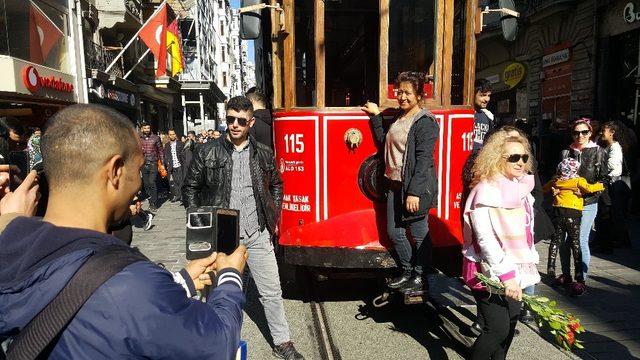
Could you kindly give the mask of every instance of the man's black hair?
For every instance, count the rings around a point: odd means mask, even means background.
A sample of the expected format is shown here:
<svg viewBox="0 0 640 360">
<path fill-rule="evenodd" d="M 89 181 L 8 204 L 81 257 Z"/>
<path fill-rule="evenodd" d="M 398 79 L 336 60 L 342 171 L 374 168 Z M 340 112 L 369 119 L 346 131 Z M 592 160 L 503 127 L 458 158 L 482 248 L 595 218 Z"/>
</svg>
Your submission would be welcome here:
<svg viewBox="0 0 640 360">
<path fill-rule="evenodd" d="M 492 92 L 492 88 L 491 83 L 487 80 L 482 78 L 480 79 L 476 79 L 475 84 L 475 92 L 473 93 L 477 94 L 479 92 L 485 93 L 490 92 Z"/>
<path fill-rule="evenodd" d="M 141 122 L 143 123 L 140 123 L 139 127 L 140 125 L 140 129 L 141 128 L 145 126 L 150 126 L 150 124 L 146 122 Z"/>
<path fill-rule="evenodd" d="M 246 93 L 246 97 L 250 100 L 256 102 L 260 104 L 264 107 L 267 107 L 267 100 L 265 95 L 263 91 L 260 89 L 256 87 L 251 87 Z"/>
<path fill-rule="evenodd" d="M 192 134 L 195 136 L 196 134 L 196 132 L 192 130 L 191 130 L 187 132 L 187 135 Z"/>
<path fill-rule="evenodd" d="M 213 129 L 208 129 L 207 132 L 212 132 L 215 130 Z"/>
<path fill-rule="evenodd" d="M 58 186 L 65 187 L 76 184 L 89 182 L 97 171 L 114 155 L 120 155 L 126 163 L 140 148 L 132 122 L 126 117 L 112 108 L 95 104 L 77 104 L 61 110 L 48 120 L 41 141 L 41 149 L 45 173 L 52 187 Z"/>
<path fill-rule="evenodd" d="M 227 102 L 226 106 L 226 110 L 242 111 L 246 111 L 253 112 L 253 106 L 250 100 L 245 96 L 237 96 L 232 98 Z"/>
</svg>

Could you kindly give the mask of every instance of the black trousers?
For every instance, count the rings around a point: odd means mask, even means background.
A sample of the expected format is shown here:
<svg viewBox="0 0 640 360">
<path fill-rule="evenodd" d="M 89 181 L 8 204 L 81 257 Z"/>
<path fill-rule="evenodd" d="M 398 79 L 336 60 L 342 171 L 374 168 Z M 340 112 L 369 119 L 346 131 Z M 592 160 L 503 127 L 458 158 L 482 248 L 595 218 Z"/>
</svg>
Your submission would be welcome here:
<svg viewBox="0 0 640 360">
<path fill-rule="evenodd" d="M 516 301 L 503 295 L 490 294 L 486 292 L 473 291 L 473 295 L 477 303 L 478 309 L 484 320 L 483 332 L 476 340 L 472 348 L 470 360 L 485 360 L 489 359 L 498 360 L 504 360 L 513 339 L 520 311 L 521 305 L 521 301 Z"/>
<path fill-rule="evenodd" d="M 158 171 L 157 163 L 153 162 L 146 162 L 142 169 L 142 179 L 146 195 L 149 197 L 149 203 L 150 207 L 156 207 L 158 202 L 158 197 L 156 181 L 157 181 Z"/>
<path fill-rule="evenodd" d="M 178 199 L 180 202 L 182 199 L 182 188 L 184 180 L 184 169 L 181 165 L 181 167 L 175 168 L 172 169 L 170 180 L 170 191 L 173 199 Z"/>
<path fill-rule="evenodd" d="M 562 252 L 567 253 L 571 250 L 574 260 L 575 280 L 584 282 L 584 277 L 582 261 L 582 254 L 580 240 L 580 235 L 581 217 L 556 217 L 554 220 L 555 232 L 552 237 L 549 249 L 547 269 L 555 274 L 555 268 L 558 249 Z M 569 277 L 570 274 L 563 274 Z"/>
</svg>

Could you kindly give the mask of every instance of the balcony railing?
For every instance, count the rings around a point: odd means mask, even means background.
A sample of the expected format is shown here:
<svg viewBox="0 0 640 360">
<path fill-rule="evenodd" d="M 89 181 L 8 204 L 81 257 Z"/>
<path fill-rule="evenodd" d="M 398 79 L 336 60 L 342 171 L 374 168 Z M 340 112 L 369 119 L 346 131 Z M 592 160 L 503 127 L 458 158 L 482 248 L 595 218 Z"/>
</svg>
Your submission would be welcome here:
<svg viewBox="0 0 640 360">
<path fill-rule="evenodd" d="M 86 59 L 86 66 L 90 69 L 96 69 L 104 72 L 106 69 L 116 57 L 120 50 L 119 48 L 108 48 L 90 41 L 87 47 L 85 45 Z M 122 58 L 110 69 L 109 74 L 114 75 L 119 77 L 123 77 L 124 73 Z"/>
</svg>

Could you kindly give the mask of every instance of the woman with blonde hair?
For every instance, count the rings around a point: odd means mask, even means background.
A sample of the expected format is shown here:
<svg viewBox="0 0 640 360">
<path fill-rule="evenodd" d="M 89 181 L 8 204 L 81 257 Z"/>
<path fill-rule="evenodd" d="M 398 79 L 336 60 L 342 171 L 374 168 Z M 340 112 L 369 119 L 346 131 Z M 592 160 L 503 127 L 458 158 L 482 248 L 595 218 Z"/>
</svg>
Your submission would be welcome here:
<svg viewBox="0 0 640 360">
<path fill-rule="evenodd" d="M 465 204 L 463 234 L 464 238 L 463 253 L 463 278 L 472 291 L 484 321 L 483 331 L 474 344 L 471 359 L 505 359 L 514 334 L 521 306 L 522 290 L 539 282 L 540 278 L 536 265 L 539 258 L 534 246 L 533 229 L 534 212 L 533 208 L 534 198 L 530 193 L 534 186 L 534 175 L 529 175 L 532 171 L 531 148 L 526 138 L 506 132 L 497 132 L 488 139 L 479 153 L 472 169 L 471 191 Z M 475 272 L 480 272 L 502 282 L 505 288 L 504 295 L 491 294 L 477 279 Z"/>
</svg>

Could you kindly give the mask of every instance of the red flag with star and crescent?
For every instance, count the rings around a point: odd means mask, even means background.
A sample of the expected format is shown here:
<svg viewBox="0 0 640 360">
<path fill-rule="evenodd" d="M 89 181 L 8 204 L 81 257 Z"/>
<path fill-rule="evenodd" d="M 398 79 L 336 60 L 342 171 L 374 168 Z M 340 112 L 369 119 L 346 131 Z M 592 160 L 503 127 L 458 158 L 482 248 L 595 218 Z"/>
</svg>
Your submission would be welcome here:
<svg viewBox="0 0 640 360">
<path fill-rule="evenodd" d="M 160 76 L 166 73 L 167 50 L 167 38 L 168 16 L 167 5 L 166 2 L 158 12 L 150 19 L 148 21 L 140 31 L 139 36 L 149 48 L 157 60 L 158 66 L 157 64 L 156 76 Z"/>
<path fill-rule="evenodd" d="M 51 51 L 64 35 L 63 31 L 59 29 L 36 4 L 30 1 L 29 12 L 29 44 L 30 60 L 43 65 Z"/>
</svg>

